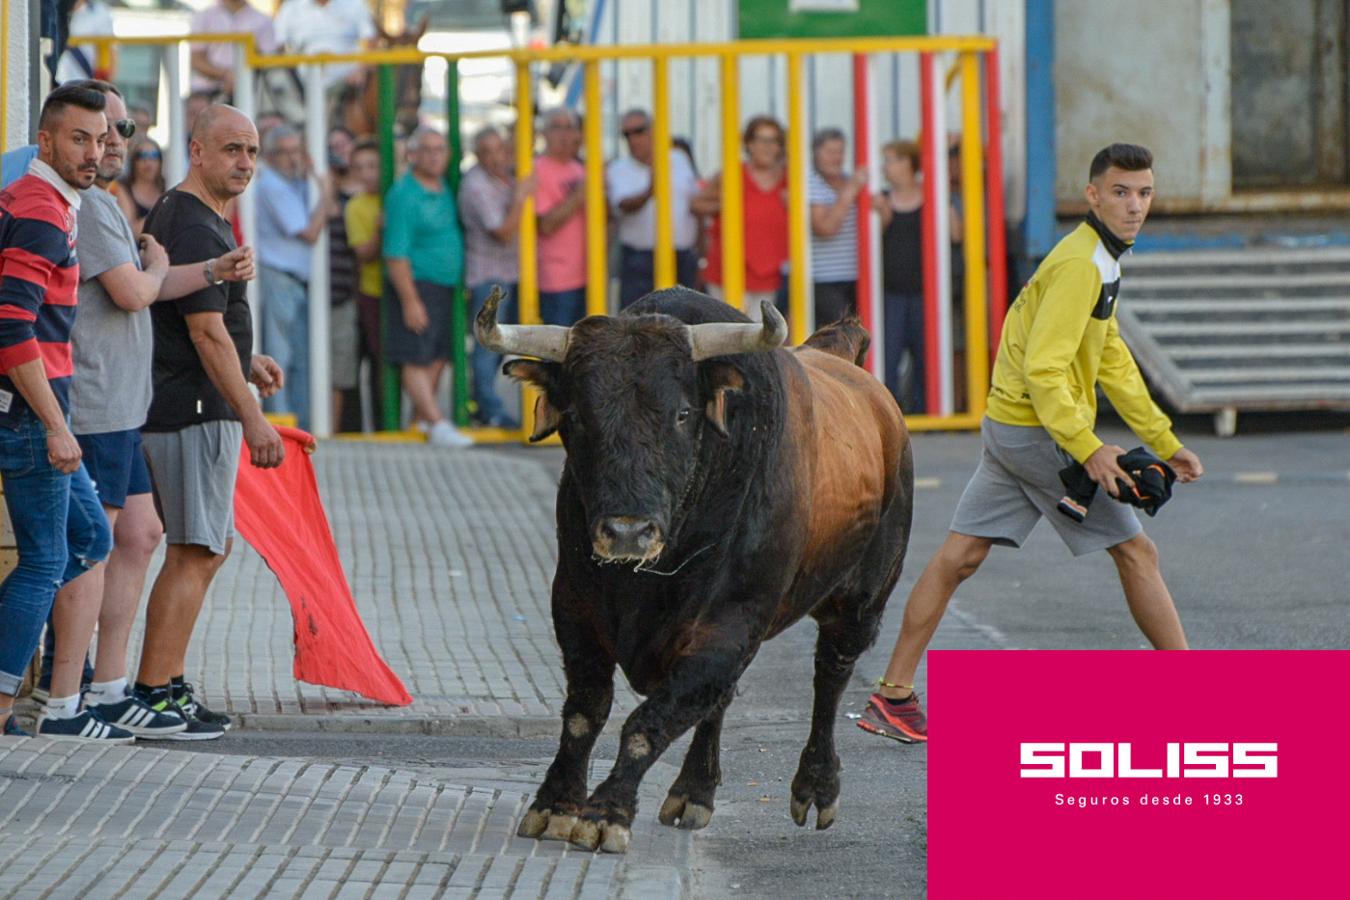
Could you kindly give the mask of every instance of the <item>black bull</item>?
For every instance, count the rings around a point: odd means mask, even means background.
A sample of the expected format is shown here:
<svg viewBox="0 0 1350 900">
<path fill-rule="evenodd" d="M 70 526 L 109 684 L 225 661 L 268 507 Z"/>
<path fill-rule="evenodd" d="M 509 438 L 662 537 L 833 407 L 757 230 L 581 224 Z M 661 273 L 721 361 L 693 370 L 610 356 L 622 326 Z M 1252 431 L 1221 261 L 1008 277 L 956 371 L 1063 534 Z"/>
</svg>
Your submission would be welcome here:
<svg viewBox="0 0 1350 900">
<path fill-rule="evenodd" d="M 533 440 L 559 431 L 567 454 L 556 506 L 559 559 L 552 590 L 552 611 L 568 684 L 559 752 L 519 829 L 521 836 L 566 840 L 589 850 L 626 851 L 641 777 L 673 740 L 695 726 L 688 753 L 658 817 L 663 824 L 698 829 L 709 823 L 720 778 L 719 743 L 723 715 L 740 676 L 762 644 L 808 613 L 818 624 L 811 731 L 791 787 L 790 815 L 801 826 L 814 804 L 817 828 L 828 828 L 837 814 L 840 766 L 833 739 L 839 700 L 858 657 L 876 638 L 884 606 L 901 572 L 912 518 L 912 457 L 903 417 L 888 392 L 857 364 L 869 339 L 856 320 L 829 325 L 796 349 L 780 349 L 787 326 L 767 303 L 762 326 L 707 296 L 677 288 L 650 294 L 616 317 L 591 316 L 571 327 L 497 325 L 495 298 L 488 301 L 475 324 L 480 342 L 496 351 L 540 357 L 507 362 L 505 372 L 540 389 Z M 616 663 L 645 701 L 626 719 L 614 770 L 588 797 L 585 773 L 592 747 L 610 715 Z"/>
</svg>

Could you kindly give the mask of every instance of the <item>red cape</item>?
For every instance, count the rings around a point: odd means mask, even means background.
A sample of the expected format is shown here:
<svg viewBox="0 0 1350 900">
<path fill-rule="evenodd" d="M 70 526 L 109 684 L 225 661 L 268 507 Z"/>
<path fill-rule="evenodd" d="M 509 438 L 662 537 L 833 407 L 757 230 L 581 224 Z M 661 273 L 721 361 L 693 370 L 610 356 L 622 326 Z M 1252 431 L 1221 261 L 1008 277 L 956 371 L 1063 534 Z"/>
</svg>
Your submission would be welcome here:
<svg viewBox="0 0 1350 900">
<path fill-rule="evenodd" d="M 311 683 L 347 690 L 390 705 L 407 706 L 413 698 L 375 648 L 355 606 L 322 503 L 309 455 L 317 448 L 313 437 L 300 429 L 278 427 L 285 444 L 285 459 L 279 468 L 262 470 L 251 465 L 247 445 L 242 450 L 235 499 L 236 528 L 277 576 L 290 602 L 295 628 L 294 678 Z"/>
</svg>

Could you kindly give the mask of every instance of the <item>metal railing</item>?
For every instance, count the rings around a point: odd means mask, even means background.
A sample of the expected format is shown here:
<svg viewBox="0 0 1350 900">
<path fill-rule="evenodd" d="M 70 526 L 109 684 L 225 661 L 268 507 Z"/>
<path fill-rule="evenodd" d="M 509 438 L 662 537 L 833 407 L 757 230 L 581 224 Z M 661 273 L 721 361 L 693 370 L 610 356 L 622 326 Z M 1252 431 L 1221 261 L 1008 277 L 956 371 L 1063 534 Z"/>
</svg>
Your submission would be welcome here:
<svg viewBox="0 0 1350 900">
<path fill-rule="evenodd" d="M 520 179 L 533 172 L 535 142 L 533 64 L 563 61 L 581 64 L 586 110 L 601 109 L 601 62 L 648 59 L 653 67 L 653 173 L 657 228 L 653 279 L 657 289 L 674 285 L 676 272 L 670 177 L 670 61 L 674 58 L 717 58 L 722 80 L 722 172 L 737 173 L 741 164 L 738 60 L 746 55 L 785 55 L 788 86 L 789 275 L 788 280 L 790 343 L 801 343 L 811 330 L 809 226 L 806 183 L 809 160 L 802 61 L 811 54 L 852 54 L 857 62 L 870 53 L 919 53 L 923 98 L 924 240 L 929 407 L 937 413 L 907 417 L 910 430 L 975 429 L 984 413 L 991 356 L 1001 325 L 1006 298 L 997 47 L 994 38 L 952 36 L 753 40 L 722 43 L 560 47 L 527 50 L 436 53 L 399 49 L 343 54 L 258 54 L 248 34 L 218 34 L 164 37 L 81 37 L 71 42 L 96 45 L 102 64 L 113 44 L 172 44 L 213 41 L 237 44 L 235 105 L 251 117 L 255 112 L 253 75 L 260 69 L 300 67 L 306 82 L 306 142 L 318 176 L 326 170 L 326 128 L 322 105 L 324 64 L 356 63 L 381 67 L 381 144 L 387 173 L 393 164 L 392 66 L 446 59 L 452 146 L 457 146 L 457 62 L 468 59 L 510 59 L 516 75 L 515 168 Z M 954 409 L 946 218 L 949 199 L 946 171 L 946 82 L 938 72 L 939 54 L 956 54 L 962 111 L 959 155 L 963 228 L 966 407 Z M 602 124 L 599 114 L 585 116 L 587 272 L 587 314 L 608 313 L 607 207 L 604 198 Z M 315 244 L 310 289 L 310 398 L 312 431 L 321 436 L 331 434 L 326 231 Z M 741 306 L 744 294 L 743 201 L 740 178 L 723 176 L 721 213 L 724 292 L 728 304 Z M 519 321 L 539 322 L 536 221 L 533 197 L 526 199 L 519 227 Z M 859 316 L 876 337 L 868 367 L 876 374 L 881 353 L 881 288 L 877 255 L 863 245 L 859 276 L 868 295 L 859 299 Z M 467 380 L 463 348 L 467 326 L 462 291 L 455 305 L 455 404 L 462 417 Z M 522 398 L 522 430 L 475 429 L 479 440 L 521 440 L 532 431 L 533 401 L 527 388 Z M 251 191 L 240 202 L 245 238 L 253 244 L 257 219 Z M 260 333 L 263 303 L 255 283 L 249 285 L 256 333 Z M 386 407 L 398 408 L 398 381 L 387 378 Z M 870 190 L 859 197 L 859 217 L 871 217 Z M 165 54 L 165 67 L 181 69 L 181 54 Z M 171 87 L 183 83 L 180 71 L 168 73 Z"/>
</svg>

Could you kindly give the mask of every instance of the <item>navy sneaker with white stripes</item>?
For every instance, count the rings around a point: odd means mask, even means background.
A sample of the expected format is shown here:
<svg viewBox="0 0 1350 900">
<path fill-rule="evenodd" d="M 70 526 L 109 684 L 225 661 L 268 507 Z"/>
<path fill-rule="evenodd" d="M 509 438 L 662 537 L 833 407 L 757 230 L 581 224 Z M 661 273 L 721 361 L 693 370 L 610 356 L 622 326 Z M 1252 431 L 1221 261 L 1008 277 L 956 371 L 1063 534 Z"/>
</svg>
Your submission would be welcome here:
<svg viewBox="0 0 1350 900">
<path fill-rule="evenodd" d="M 67 719 L 57 719 L 46 716 L 45 708 L 39 716 L 37 731 L 38 736 L 56 740 L 69 740 L 97 742 L 107 744 L 132 744 L 136 737 L 130 732 L 104 722 L 95 714 L 87 709 L 80 712 L 77 716 Z"/>
<path fill-rule="evenodd" d="M 110 704 L 95 704 L 88 707 L 105 722 L 127 731 L 138 737 L 151 739 L 167 737 L 185 731 L 188 727 L 187 721 L 174 711 L 157 711 L 143 700 L 133 694 L 128 687 L 126 697 L 122 701 Z"/>
</svg>

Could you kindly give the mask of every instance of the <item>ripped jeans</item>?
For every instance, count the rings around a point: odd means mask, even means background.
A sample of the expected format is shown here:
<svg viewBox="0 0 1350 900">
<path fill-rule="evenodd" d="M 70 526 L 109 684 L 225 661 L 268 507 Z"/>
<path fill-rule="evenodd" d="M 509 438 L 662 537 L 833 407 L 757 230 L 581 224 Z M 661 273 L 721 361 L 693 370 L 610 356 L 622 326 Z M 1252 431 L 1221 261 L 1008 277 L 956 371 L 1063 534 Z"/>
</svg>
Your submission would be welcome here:
<svg viewBox="0 0 1350 900">
<path fill-rule="evenodd" d="M 17 425 L 0 425 L 0 474 L 4 487 L 4 498 L 13 527 L 19 564 L 0 584 L 0 694 L 17 694 L 25 671 L 34 654 L 58 588 L 107 558 L 112 546 L 111 528 L 83 463 L 73 475 L 62 474 L 48 462 L 45 427 L 30 411 L 23 414 Z"/>
</svg>

